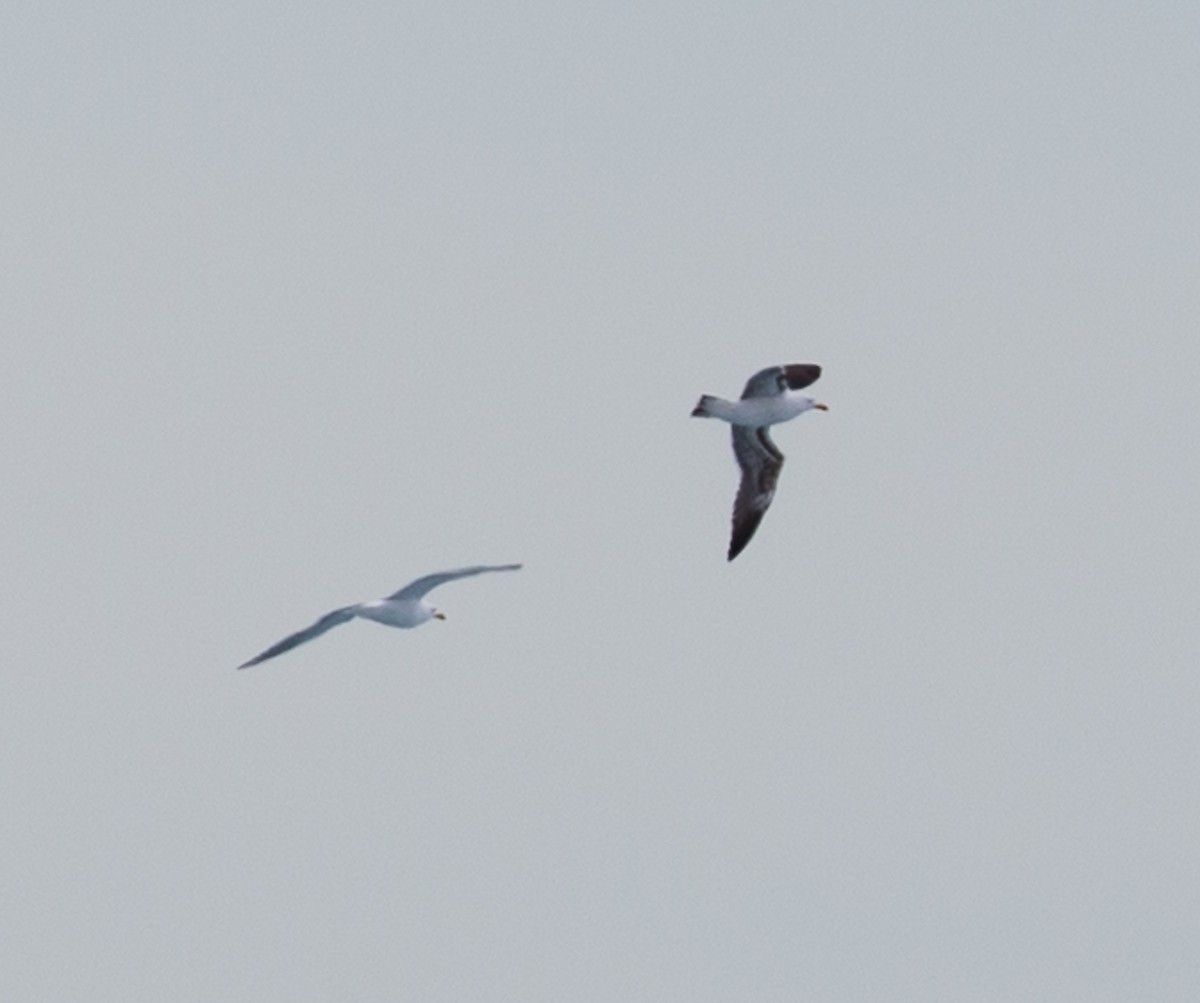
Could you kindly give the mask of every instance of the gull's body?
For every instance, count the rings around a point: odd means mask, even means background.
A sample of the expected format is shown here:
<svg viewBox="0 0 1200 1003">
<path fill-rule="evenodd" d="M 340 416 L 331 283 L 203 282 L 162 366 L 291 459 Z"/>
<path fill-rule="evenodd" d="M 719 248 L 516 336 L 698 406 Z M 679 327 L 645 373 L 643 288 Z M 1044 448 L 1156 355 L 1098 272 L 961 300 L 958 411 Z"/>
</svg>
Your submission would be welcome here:
<svg viewBox="0 0 1200 1003">
<path fill-rule="evenodd" d="M 827 406 L 797 392 L 815 382 L 821 374 L 821 367 L 814 364 L 793 364 L 765 368 L 749 379 L 740 400 L 734 402 L 707 395 L 702 396 L 691 415 L 701 417 L 713 417 L 730 423 L 734 453 L 741 471 L 741 479 L 734 506 L 728 561 L 733 560 L 749 543 L 773 499 L 784 457 L 769 435 L 769 426 L 793 419 L 809 409 L 827 410 Z"/>
<path fill-rule="evenodd" d="M 436 573 L 421 577 L 386 597 L 341 608 L 326 614 L 309 627 L 290 635 L 238 667 L 245 669 L 277 656 L 321 635 L 334 627 L 357 617 L 397 628 L 414 628 L 433 619 L 445 619 L 445 615 L 425 600 L 424 596 L 433 589 L 446 582 L 487 572 L 519 570 L 523 565 L 510 564 L 498 566 L 474 566 Z"/>
<path fill-rule="evenodd" d="M 704 413 L 696 416 L 711 417 L 726 421 L 732 425 L 749 428 L 763 428 L 792 419 L 813 406 L 811 399 L 797 393 L 785 392 L 770 396 L 746 398 L 733 402 L 710 396 L 702 397 Z"/>
</svg>

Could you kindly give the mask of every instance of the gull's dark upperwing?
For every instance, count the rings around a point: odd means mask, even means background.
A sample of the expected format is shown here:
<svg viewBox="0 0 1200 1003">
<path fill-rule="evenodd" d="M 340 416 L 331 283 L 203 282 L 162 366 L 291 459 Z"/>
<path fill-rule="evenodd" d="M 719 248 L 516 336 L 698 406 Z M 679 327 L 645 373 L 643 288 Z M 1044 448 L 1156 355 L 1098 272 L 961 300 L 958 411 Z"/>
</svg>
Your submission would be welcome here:
<svg viewBox="0 0 1200 1003">
<path fill-rule="evenodd" d="M 814 364 L 805 363 L 774 366 L 761 370 L 749 379 L 744 389 L 741 399 L 772 396 L 782 393 L 785 389 L 800 390 L 814 383 L 821 376 L 821 366 Z"/>
<path fill-rule="evenodd" d="M 729 562 L 737 557 L 752 539 L 773 499 L 785 457 L 771 439 L 767 428 L 753 428 L 734 426 L 732 430 L 732 441 L 736 459 L 741 470 L 741 479 L 733 510 L 731 539 L 728 554 Z"/>
</svg>

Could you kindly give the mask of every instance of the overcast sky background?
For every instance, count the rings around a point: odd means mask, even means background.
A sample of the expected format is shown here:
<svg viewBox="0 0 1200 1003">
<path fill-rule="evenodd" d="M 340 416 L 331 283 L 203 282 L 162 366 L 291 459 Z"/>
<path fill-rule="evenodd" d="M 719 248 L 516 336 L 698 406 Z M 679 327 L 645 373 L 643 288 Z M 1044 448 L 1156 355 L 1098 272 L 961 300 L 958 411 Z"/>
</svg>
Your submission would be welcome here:
<svg viewBox="0 0 1200 1003">
<path fill-rule="evenodd" d="M 0 627 L 0 996 L 23 1001 L 261 1001 L 1194 1000 L 1200 997 L 1200 628 L 1197 615 L 1200 331 L 1200 14 L 1193 3 L 518 3 L 18 3 L 0 12 L 0 323 L 3 327 Z M 830 406 L 775 431 L 788 460 L 774 506 L 745 554 L 724 562 L 736 475 L 725 426 L 687 417 L 700 392 L 734 396 L 759 367 L 807 359 L 825 366 L 816 394 Z M 331 608 L 384 594 L 429 570 L 512 560 L 525 570 L 450 584 L 433 596 L 450 619 L 405 633 L 358 621 L 247 673 L 233 667 Z"/>
</svg>

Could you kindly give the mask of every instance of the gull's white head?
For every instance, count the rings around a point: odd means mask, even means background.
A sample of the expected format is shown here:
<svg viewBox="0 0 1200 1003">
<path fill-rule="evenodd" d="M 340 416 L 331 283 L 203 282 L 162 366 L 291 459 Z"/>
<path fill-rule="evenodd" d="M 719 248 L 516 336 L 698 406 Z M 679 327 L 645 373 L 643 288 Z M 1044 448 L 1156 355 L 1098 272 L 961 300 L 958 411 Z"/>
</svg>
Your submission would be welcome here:
<svg viewBox="0 0 1200 1003">
<path fill-rule="evenodd" d="M 824 411 L 830 410 L 826 404 L 818 402 L 811 398 L 805 397 L 800 399 L 801 408 L 801 412 L 812 409 Z"/>
</svg>

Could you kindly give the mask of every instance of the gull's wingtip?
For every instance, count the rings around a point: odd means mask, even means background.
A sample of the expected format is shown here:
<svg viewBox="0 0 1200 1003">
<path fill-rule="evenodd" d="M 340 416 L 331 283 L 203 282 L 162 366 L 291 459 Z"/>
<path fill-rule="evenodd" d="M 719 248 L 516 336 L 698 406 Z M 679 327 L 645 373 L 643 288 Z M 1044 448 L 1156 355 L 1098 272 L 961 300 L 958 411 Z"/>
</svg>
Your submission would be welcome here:
<svg viewBox="0 0 1200 1003">
<path fill-rule="evenodd" d="M 784 377 L 790 390 L 799 390 L 805 388 L 818 380 L 822 372 L 822 366 L 812 363 L 802 363 L 800 364 L 788 364 L 783 366 Z"/>
</svg>

